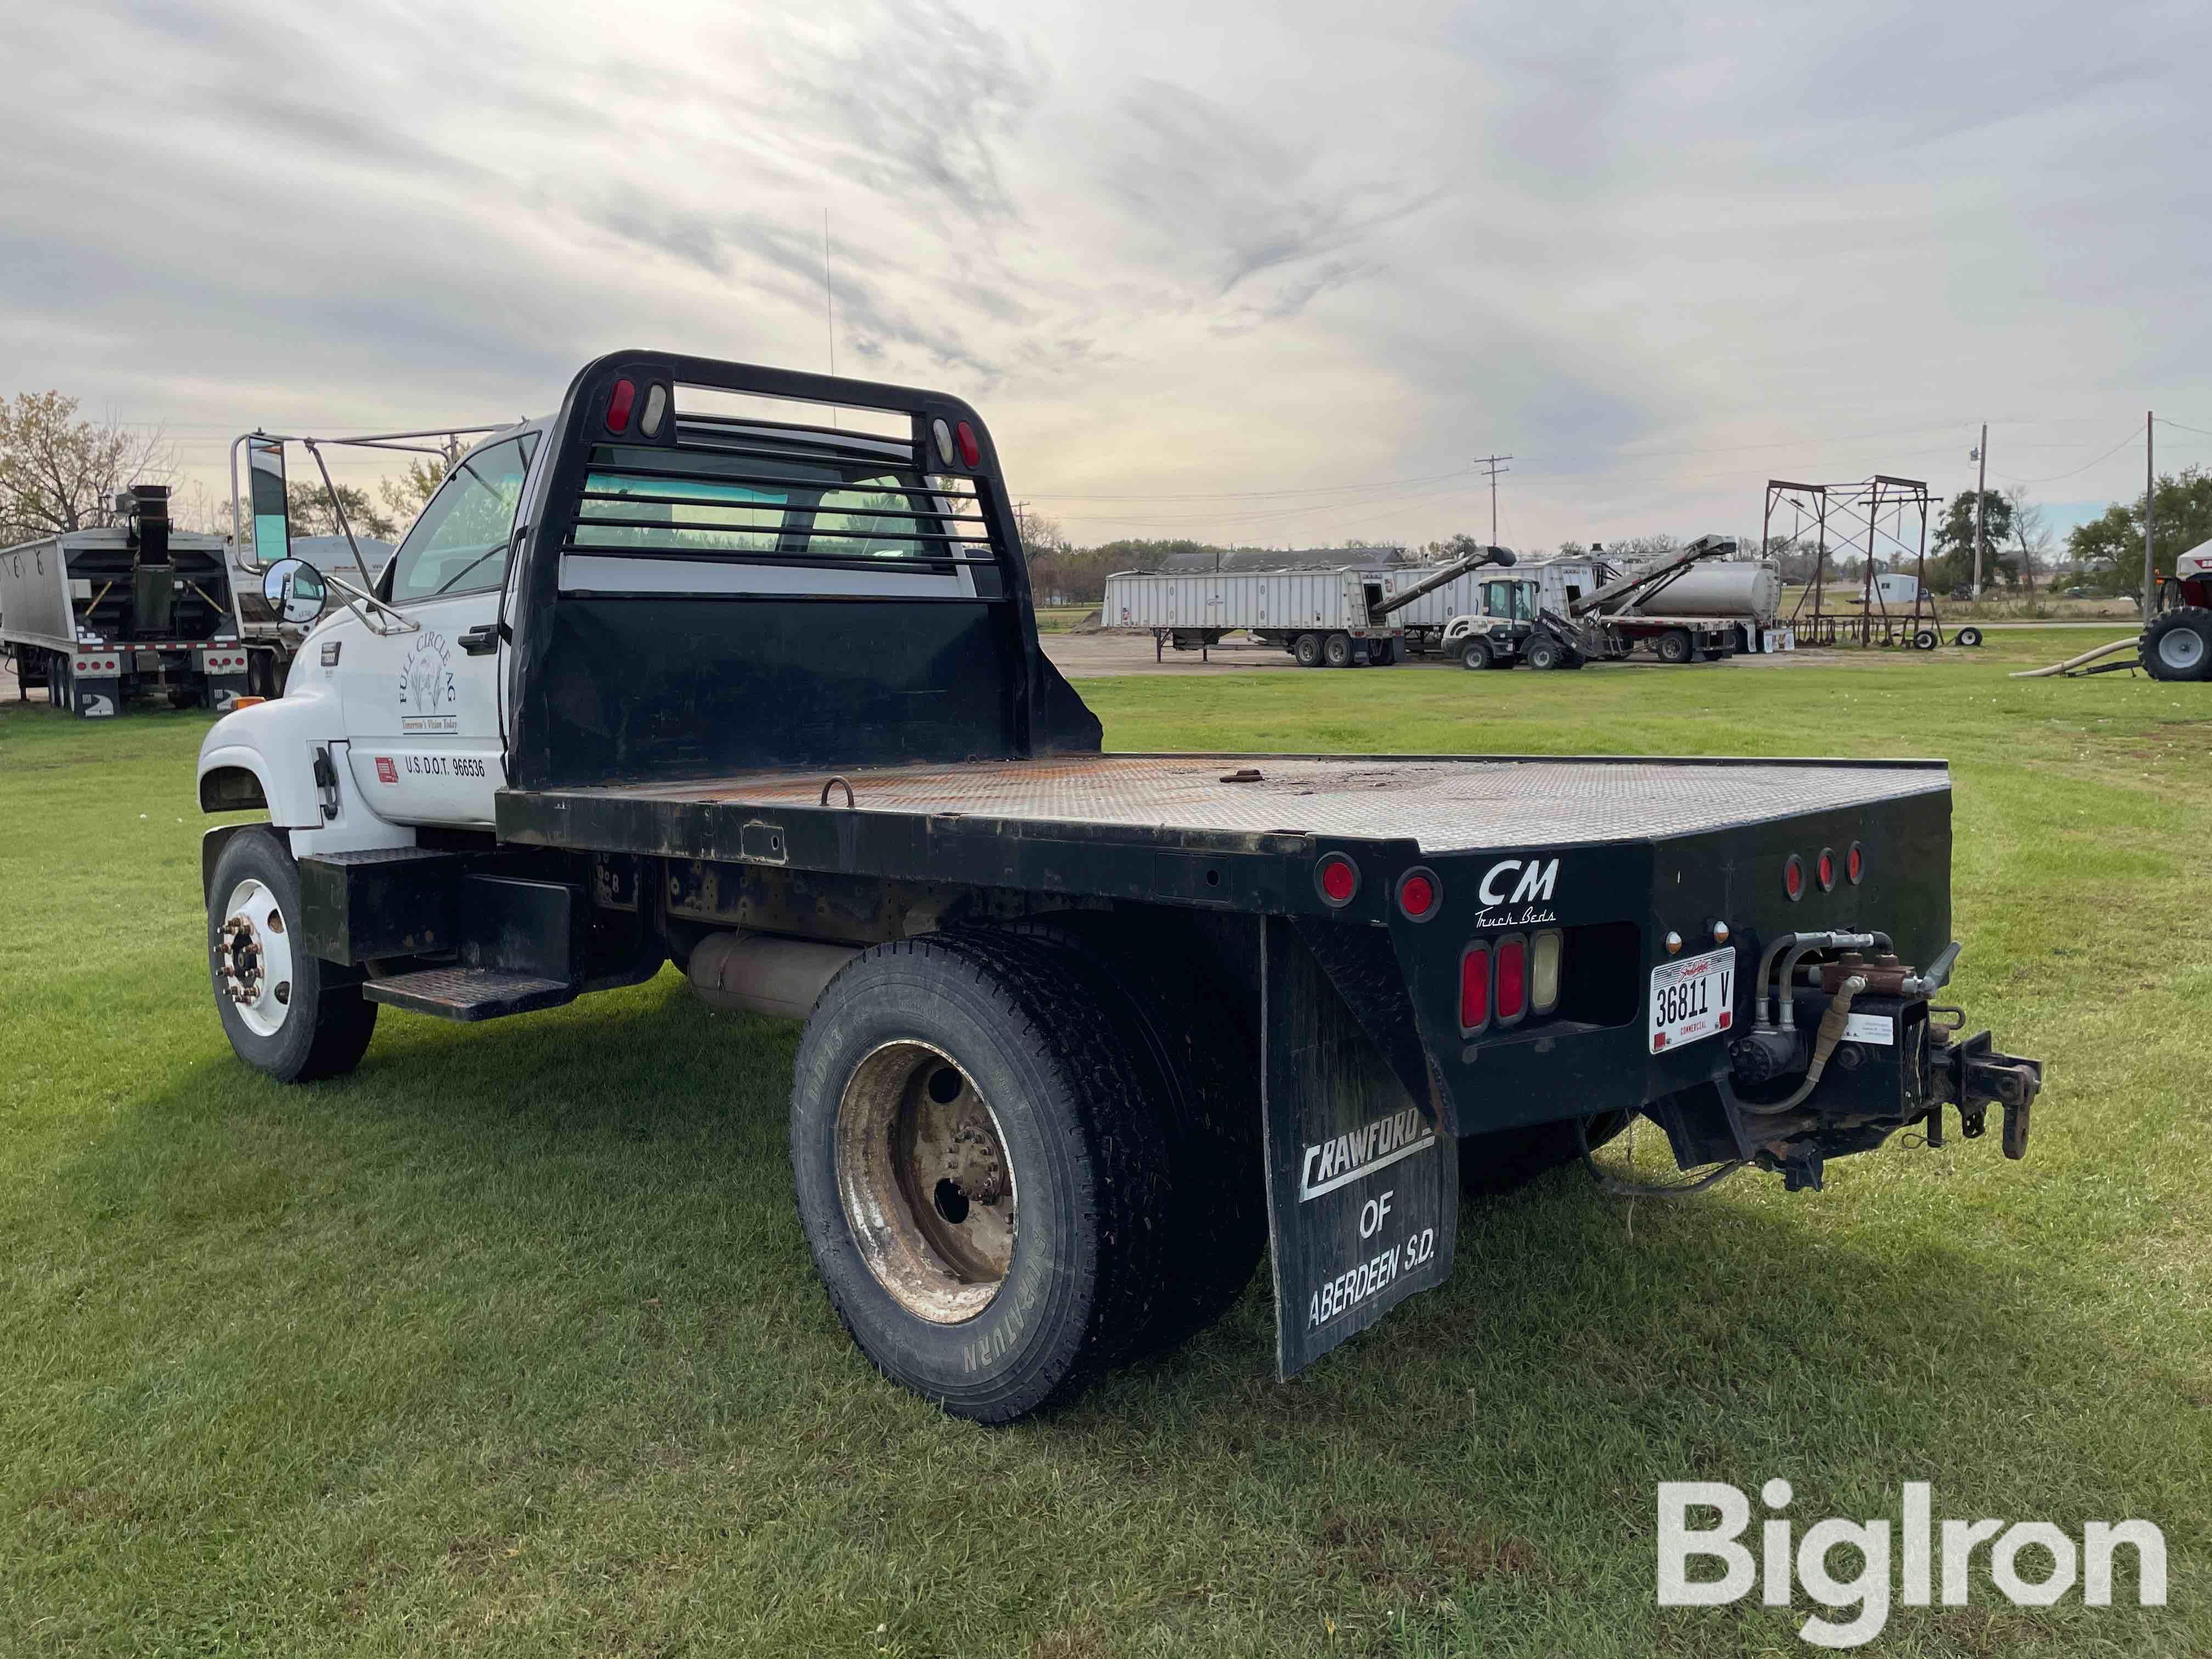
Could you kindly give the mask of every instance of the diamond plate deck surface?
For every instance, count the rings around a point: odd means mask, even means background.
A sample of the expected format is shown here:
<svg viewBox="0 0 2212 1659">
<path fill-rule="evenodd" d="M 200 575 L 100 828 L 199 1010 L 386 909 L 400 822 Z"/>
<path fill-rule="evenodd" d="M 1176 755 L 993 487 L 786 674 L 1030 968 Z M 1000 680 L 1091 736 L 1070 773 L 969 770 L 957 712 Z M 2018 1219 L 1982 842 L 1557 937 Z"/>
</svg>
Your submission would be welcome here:
<svg viewBox="0 0 2212 1659">
<path fill-rule="evenodd" d="M 856 811 L 946 814 L 1018 821 L 1413 839 L 1431 854 L 1538 843 L 1556 845 L 1681 835 L 1948 789 L 1948 769 L 1923 763 L 1836 765 L 1790 761 L 1729 764 L 1581 759 L 1413 759 L 1226 755 L 1205 757 L 1125 756 L 851 770 Z M 556 792 L 697 804 L 817 806 L 829 771 L 760 773 L 672 784 Z M 1257 781 L 1227 782 L 1228 775 L 1248 767 L 1261 773 Z M 843 807 L 843 790 L 831 790 L 830 805 Z"/>
</svg>

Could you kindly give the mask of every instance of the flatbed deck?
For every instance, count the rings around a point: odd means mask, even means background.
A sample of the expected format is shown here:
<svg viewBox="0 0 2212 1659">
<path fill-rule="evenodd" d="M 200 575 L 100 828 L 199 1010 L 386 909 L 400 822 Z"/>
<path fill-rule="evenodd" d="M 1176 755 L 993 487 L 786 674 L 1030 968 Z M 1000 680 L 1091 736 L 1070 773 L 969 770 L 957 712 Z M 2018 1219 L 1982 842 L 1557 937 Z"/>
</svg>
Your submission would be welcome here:
<svg viewBox="0 0 2212 1659">
<path fill-rule="evenodd" d="M 1525 844 L 1583 845 L 1692 834 L 1948 789 L 1943 761 L 1696 758 L 1127 753 L 1104 756 L 853 769 L 776 769 L 680 781 L 550 789 L 531 799 L 586 808 L 617 800 L 672 808 L 846 808 L 846 793 L 831 778 L 850 784 L 851 810 L 860 814 L 981 819 L 1042 825 L 1121 826 L 1151 830 L 1411 839 L 1431 854 Z"/>
</svg>

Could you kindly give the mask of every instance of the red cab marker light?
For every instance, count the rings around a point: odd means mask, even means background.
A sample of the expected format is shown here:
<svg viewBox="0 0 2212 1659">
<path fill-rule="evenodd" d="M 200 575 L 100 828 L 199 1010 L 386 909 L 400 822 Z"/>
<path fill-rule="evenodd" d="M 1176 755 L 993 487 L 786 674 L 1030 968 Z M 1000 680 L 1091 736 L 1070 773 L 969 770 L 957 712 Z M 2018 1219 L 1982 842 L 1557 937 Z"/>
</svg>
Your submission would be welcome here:
<svg viewBox="0 0 2212 1659">
<path fill-rule="evenodd" d="M 956 434 L 963 465 L 970 471 L 980 466 L 981 457 L 980 446 L 975 432 L 969 422 L 963 421 L 957 424 Z"/>
<path fill-rule="evenodd" d="M 1804 894 L 1805 880 L 1803 863 L 1801 856 L 1792 854 L 1784 865 L 1783 882 L 1785 895 L 1792 902 L 1801 900 Z"/>
<path fill-rule="evenodd" d="M 1419 922 L 1431 920 L 1440 908 L 1441 884 L 1434 872 L 1417 866 L 1401 876 L 1397 889 L 1397 901 L 1401 912 L 1408 920 Z"/>
<path fill-rule="evenodd" d="M 1818 856 L 1816 866 L 1816 873 L 1819 884 L 1822 891 L 1833 890 L 1837 873 L 1835 855 L 1832 849 L 1823 848 Z"/>
<path fill-rule="evenodd" d="M 1355 897 L 1360 887 L 1360 877 L 1357 866 L 1342 854 L 1332 854 L 1324 857 L 1316 867 L 1316 884 L 1325 902 L 1334 908 L 1341 908 Z"/>
<path fill-rule="evenodd" d="M 1496 1016 L 1501 1024 L 1517 1022 L 1528 1010 L 1527 945 L 1523 939 L 1516 937 L 1502 940 L 1496 948 L 1494 1003 Z"/>
<path fill-rule="evenodd" d="M 1463 1036 L 1474 1035 L 1488 1022 L 1490 1003 L 1491 958 L 1487 947 L 1478 941 L 1467 946 L 1461 963 L 1460 1023 Z"/>
<path fill-rule="evenodd" d="M 635 398 L 635 387 L 633 382 L 626 379 L 617 380 L 611 391 L 605 422 L 608 430 L 618 434 L 628 431 Z"/>
<path fill-rule="evenodd" d="M 1864 854 L 1861 844 L 1854 842 L 1849 849 L 1846 858 L 1846 872 L 1849 881 L 1853 884 L 1857 884 L 1862 881 L 1864 872 Z"/>
</svg>

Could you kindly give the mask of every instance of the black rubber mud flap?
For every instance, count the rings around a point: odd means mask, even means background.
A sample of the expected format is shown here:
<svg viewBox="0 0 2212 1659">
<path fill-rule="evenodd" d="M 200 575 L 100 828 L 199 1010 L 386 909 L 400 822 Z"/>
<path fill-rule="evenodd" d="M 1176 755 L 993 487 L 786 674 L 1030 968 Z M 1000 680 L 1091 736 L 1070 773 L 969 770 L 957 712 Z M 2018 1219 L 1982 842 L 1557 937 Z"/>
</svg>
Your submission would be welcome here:
<svg viewBox="0 0 2212 1659">
<path fill-rule="evenodd" d="M 1264 1115 L 1269 1222 L 1278 1323 L 1278 1376 L 1285 1380 L 1377 1320 L 1407 1297 L 1443 1283 L 1452 1270 L 1459 1199 L 1456 1139 L 1437 1131 L 1367 1036 L 1291 921 L 1268 916 L 1262 933 Z"/>
</svg>

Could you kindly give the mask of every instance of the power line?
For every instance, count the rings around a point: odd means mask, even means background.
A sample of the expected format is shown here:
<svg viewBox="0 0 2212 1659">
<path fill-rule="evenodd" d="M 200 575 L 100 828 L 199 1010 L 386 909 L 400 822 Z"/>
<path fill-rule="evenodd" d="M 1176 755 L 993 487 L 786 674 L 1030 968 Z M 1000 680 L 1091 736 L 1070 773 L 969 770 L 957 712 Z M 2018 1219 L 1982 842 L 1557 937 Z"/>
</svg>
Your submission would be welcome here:
<svg viewBox="0 0 2212 1659">
<path fill-rule="evenodd" d="M 1224 492 L 1123 492 L 1120 493 L 1030 492 L 1036 499 L 1062 501 L 1198 501 L 1250 499 L 1401 488 L 1425 484 L 1467 474 L 1474 469 L 1464 467 L 1423 477 L 1274 489 Z"/>
<path fill-rule="evenodd" d="M 2132 443 L 2137 434 L 2132 428 L 2124 438 L 2094 459 L 2068 471 L 2040 477 L 2025 477 L 2000 472 L 1999 477 L 2009 478 L 2014 483 L 2028 484 L 2050 483 L 2073 477 L 2101 463 Z"/>
<path fill-rule="evenodd" d="M 1491 545 L 1496 545 L 1498 538 L 1498 479 L 1501 473 L 1511 471 L 1500 464 L 1513 459 L 1512 455 L 1493 455 L 1474 459 L 1474 465 L 1486 467 L 1489 484 L 1492 524 Z"/>
</svg>

